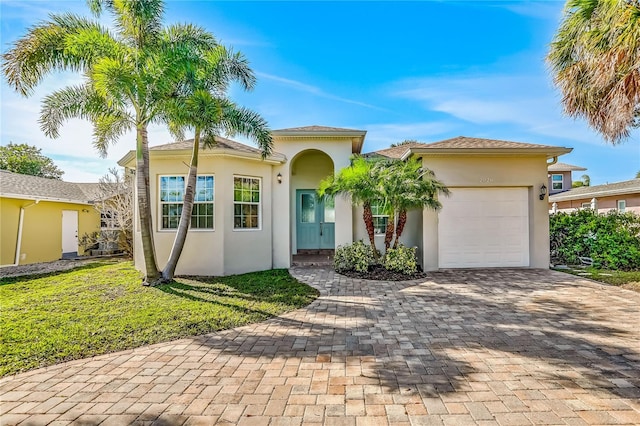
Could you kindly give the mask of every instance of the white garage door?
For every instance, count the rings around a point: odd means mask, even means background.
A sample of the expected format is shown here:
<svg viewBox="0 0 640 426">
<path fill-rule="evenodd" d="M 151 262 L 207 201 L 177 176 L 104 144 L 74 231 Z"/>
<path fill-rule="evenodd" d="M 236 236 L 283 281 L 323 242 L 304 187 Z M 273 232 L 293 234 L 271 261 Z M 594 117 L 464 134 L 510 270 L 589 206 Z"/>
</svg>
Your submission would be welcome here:
<svg viewBox="0 0 640 426">
<path fill-rule="evenodd" d="M 441 197 L 443 207 L 439 214 L 438 234 L 439 248 L 439 268 L 507 267 L 529 266 L 528 188 L 454 188 L 450 197 Z"/>
</svg>

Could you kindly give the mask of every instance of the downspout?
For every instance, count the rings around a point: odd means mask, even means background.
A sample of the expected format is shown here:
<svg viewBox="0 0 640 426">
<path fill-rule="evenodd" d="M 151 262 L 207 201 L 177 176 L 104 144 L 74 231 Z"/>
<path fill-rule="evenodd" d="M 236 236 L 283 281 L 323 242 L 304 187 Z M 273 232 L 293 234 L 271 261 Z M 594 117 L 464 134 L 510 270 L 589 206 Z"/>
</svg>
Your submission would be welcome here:
<svg viewBox="0 0 640 426">
<path fill-rule="evenodd" d="M 547 167 L 551 165 L 553 165 L 557 163 L 558 161 L 558 156 L 555 156 L 553 157 L 551 162 L 547 162 Z"/>
<path fill-rule="evenodd" d="M 20 210 L 18 229 L 16 249 L 14 264 L 6 265 L 2 266 L 18 266 L 20 259 L 21 243 L 23 230 L 24 218 L 24 212 L 27 208 L 38 204 L 41 201 L 37 199 L 30 204 L 21 207 Z"/>
</svg>

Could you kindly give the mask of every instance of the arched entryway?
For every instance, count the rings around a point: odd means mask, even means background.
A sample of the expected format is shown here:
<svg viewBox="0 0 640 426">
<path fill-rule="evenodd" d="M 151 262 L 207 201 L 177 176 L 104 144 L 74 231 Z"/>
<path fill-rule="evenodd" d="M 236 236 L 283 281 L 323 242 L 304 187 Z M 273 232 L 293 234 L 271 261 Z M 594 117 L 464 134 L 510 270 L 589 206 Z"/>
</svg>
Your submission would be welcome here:
<svg viewBox="0 0 640 426">
<path fill-rule="evenodd" d="M 291 221 L 291 229 L 293 253 L 311 253 L 324 250 L 333 250 L 335 246 L 335 203 L 333 199 L 319 199 L 316 195 L 316 190 L 321 180 L 334 173 L 334 163 L 330 156 L 320 150 L 308 149 L 297 154 L 291 161 L 291 174 L 290 178 L 291 184 L 291 217 L 295 219 Z"/>
</svg>

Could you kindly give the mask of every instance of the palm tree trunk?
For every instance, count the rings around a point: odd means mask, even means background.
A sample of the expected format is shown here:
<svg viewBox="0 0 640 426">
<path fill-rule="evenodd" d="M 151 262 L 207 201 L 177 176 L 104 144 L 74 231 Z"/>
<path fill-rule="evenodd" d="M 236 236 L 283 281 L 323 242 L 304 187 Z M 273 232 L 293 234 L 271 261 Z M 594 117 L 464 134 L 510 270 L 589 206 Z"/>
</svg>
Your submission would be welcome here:
<svg viewBox="0 0 640 426">
<path fill-rule="evenodd" d="M 396 228 L 396 235 L 393 247 L 395 249 L 397 248 L 399 243 L 399 239 L 404 229 L 407 219 L 407 211 L 403 209 L 403 210 L 400 211 Z"/>
<path fill-rule="evenodd" d="M 171 281 L 174 276 L 176 267 L 185 243 L 189 228 L 194 201 L 195 190 L 197 182 L 198 155 L 200 139 L 200 129 L 196 127 L 190 167 L 183 201 L 183 206 L 179 223 L 174 241 L 169 258 L 162 272 L 162 277 L 163 281 Z"/>
<path fill-rule="evenodd" d="M 137 125 L 136 147 L 137 173 L 136 177 L 138 194 L 138 208 L 144 259 L 145 265 L 145 277 L 143 283 L 145 285 L 154 285 L 158 282 L 160 275 L 157 266 L 154 248 L 152 218 L 152 214 L 150 202 L 149 169 L 148 135 L 146 125 Z"/>
<path fill-rule="evenodd" d="M 375 244 L 375 231 L 373 221 L 373 216 L 371 208 L 371 202 L 364 202 L 363 209 L 363 218 L 367 232 L 373 252 L 374 257 L 377 261 L 379 254 Z"/>
<path fill-rule="evenodd" d="M 385 234 L 385 255 L 389 248 L 390 248 L 393 237 L 395 225 L 395 215 L 393 211 L 389 216 Z"/>
</svg>

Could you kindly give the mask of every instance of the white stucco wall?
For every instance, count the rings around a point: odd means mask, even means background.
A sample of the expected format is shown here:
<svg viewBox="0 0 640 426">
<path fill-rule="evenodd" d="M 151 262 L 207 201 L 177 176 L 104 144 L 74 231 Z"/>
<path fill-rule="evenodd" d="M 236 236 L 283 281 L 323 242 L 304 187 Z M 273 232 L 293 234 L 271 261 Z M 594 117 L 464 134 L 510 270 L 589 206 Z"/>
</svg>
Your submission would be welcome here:
<svg viewBox="0 0 640 426">
<path fill-rule="evenodd" d="M 423 165 L 434 171 L 437 178 L 445 183 L 453 193 L 459 187 L 479 188 L 504 187 L 527 187 L 529 203 L 529 246 L 530 268 L 549 268 L 549 235 L 548 204 L 547 199 L 539 201 L 539 188 L 547 182 L 546 156 L 531 156 L 527 157 L 513 156 L 473 156 L 453 155 L 444 156 L 422 157 Z M 438 270 L 438 213 L 426 209 L 423 213 L 422 243 L 423 251 L 423 266 L 425 270 Z"/>
<path fill-rule="evenodd" d="M 352 147 L 352 139 L 344 137 L 274 137 L 274 151 L 284 154 L 288 160 L 284 165 L 273 167 L 273 178 L 280 172 L 283 178 L 283 184 L 278 184 L 274 179 L 273 204 L 279 213 L 273 215 L 274 249 L 274 267 L 289 267 L 291 263 L 291 254 L 296 254 L 295 227 L 295 189 L 315 189 L 322 178 L 326 176 L 329 163 L 324 155 L 328 156 L 333 164 L 334 173 L 343 168 L 349 166 Z M 335 205 L 336 212 L 335 235 L 336 246 L 351 242 L 353 237 L 352 208 L 350 201 L 341 197 L 337 197 Z"/>
<path fill-rule="evenodd" d="M 272 188 L 273 164 L 257 160 L 218 156 L 201 156 L 199 160 L 198 175 L 214 175 L 214 230 L 190 229 L 185 245 L 176 269 L 176 274 L 201 275 L 225 275 L 270 269 L 273 267 L 272 226 Z M 175 230 L 160 230 L 161 216 L 159 205 L 159 192 L 160 176 L 173 175 L 187 175 L 189 158 L 186 154 L 173 157 L 152 158 L 150 162 L 150 189 L 157 262 L 161 270 L 165 265 L 175 238 Z M 233 182 L 234 176 L 256 177 L 261 179 L 261 228 L 257 230 L 233 230 Z M 139 227 L 136 225 L 135 242 L 135 261 L 138 268 L 143 269 L 144 263 Z"/>
<path fill-rule="evenodd" d="M 420 265 L 422 263 L 422 248 L 423 244 L 422 231 L 422 225 L 423 219 L 421 210 L 414 210 L 407 213 L 407 221 L 400 240 L 402 244 L 408 247 L 418 247 L 417 254 Z M 354 237 L 354 241 L 361 240 L 368 244 L 369 240 L 363 218 L 363 206 L 358 206 L 353 209 Z M 376 246 L 380 253 L 384 253 L 384 234 L 376 234 L 375 237 Z"/>
</svg>

